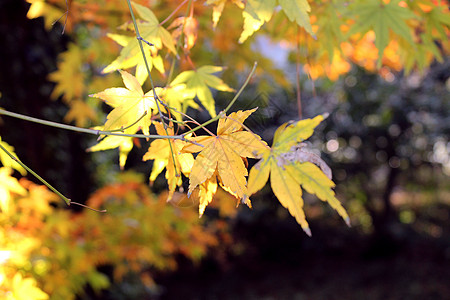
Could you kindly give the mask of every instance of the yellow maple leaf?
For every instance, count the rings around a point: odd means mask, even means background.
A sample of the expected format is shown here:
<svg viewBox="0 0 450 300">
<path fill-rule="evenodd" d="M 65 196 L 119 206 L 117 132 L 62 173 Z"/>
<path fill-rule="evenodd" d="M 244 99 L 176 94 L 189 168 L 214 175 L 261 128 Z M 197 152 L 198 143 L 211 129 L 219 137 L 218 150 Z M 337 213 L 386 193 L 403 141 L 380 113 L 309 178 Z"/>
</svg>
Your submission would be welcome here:
<svg viewBox="0 0 450 300">
<path fill-rule="evenodd" d="M 8 155 L 4 151 L 0 150 L 0 162 L 4 165 L 2 166 L 12 168 L 18 171 L 23 176 L 25 176 L 27 172 L 26 171 L 20 164 L 15 161 Z M 15 157 L 17 158 L 17 156 L 14 151 L 14 148 L 4 141 L 3 142 L 0 135 L 0 144 L 11 154 Z"/>
<path fill-rule="evenodd" d="M 270 176 L 272 190 L 275 195 L 283 206 L 288 209 L 291 215 L 294 216 L 305 232 L 309 235 L 312 235 L 303 210 L 302 190 L 301 185 L 308 193 L 315 194 L 320 200 L 328 202 L 349 225 L 349 218 L 345 210 L 336 198 L 333 190 L 334 184 L 321 169 L 309 161 L 308 156 L 301 156 L 301 152 L 296 144 L 303 141 L 311 136 L 315 127 L 323 120 L 323 116 L 318 116 L 314 118 L 302 120 L 295 123 L 286 123 L 280 126 L 275 133 L 274 137 L 274 141 L 271 149 L 264 149 L 260 152 L 262 159 L 250 170 L 246 197 L 255 193 L 259 190 L 264 187 Z"/>
<path fill-rule="evenodd" d="M 123 47 L 120 52 L 119 56 L 112 62 L 102 70 L 102 73 L 109 73 L 121 69 L 127 69 L 136 66 L 136 76 L 141 86 L 148 76 L 148 74 L 138 42 L 135 37 L 108 33 L 107 36 Z M 165 70 L 162 58 L 158 53 L 158 49 L 155 47 L 144 47 L 144 51 L 150 71 L 154 66 L 161 74 L 165 74 Z"/>
<path fill-rule="evenodd" d="M 152 171 L 150 175 L 150 182 L 152 183 L 162 171 L 166 167 L 166 172 L 165 176 L 168 182 L 169 192 L 168 201 L 170 201 L 177 186 L 182 186 L 182 177 L 177 173 L 181 171 L 185 176 L 188 176 L 192 168 L 194 161 L 193 155 L 190 153 L 180 153 L 180 150 L 185 146 L 187 142 L 179 140 L 161 139 L 155 139 L 150 145 L 148 151 L 144 154 L 143 159 L 145 161 L 154 159 Z M 163 124 L 158 122 L 154 124 L 158 134 L 161 135 L 166 135 Z M 169 135 L 175 134 L 171 123 L 167 129 Z M 170 142 L 172 147 L 168 146 Z M 174 155 L 172 156 L 171 148 Z"/>
<path fill-rule="evenodd" d="M 243 31 L 239 39 L 239 43 L 242 43 L 255 32 L 259 30 L 262 25 L 270 20 L 273 14 L 276 4 L 276 0 L 267 0 L 263 1 L 255 0 L 248 0 L 246 3 L 245 9 L 243 12 L 244 24 Z"/>
<path fill-rule="evenodd" d="M 232 92 L 234 90 L 226 84 L 219 78 L 213 74 L 222 71 L 224 67 L 206 65 L 194 70 L 185 71 L 180 74 L 169 85 L 174 86 L 185 83 L 186 85 L 186 91 L 191 99 L 196 96 L 212 117 L 216 117 L 215 103 L 209 87 L 216 89 L 216 90 Z"/>
<path fill-rule="evenodd" d="M 158 20 L 152 11 L 148 8 L 139 4 L 132 2 L 133 6 L 144 21 L 140 22 L 139 27 L 140 33 L 143 39 L 151 43 L 158 49 L 162 49 L 163 45 L 169 49 L 172 53 L 176 54 L 175 43 L 173 38 L 169 32 L 165 28 L 160 25 Z"/>
<path fill-rule="evenodd" d="M 82 98 L 85 87 L 86 72 L 81 69 L 84 63 L 83 53 L 81 49 L 78 45 L 71 43 L 68 48 L 68 50 L 60 54 L 58 58 L 59 59 L 57 71 L 52 72 L 48 77 L 51 81 L 57 83 L 51 95 L 52 99 L 57 99 L 61 95 L 63 96 L 63 100 L 68 103 L 74 99 L 78 99 Z"/>
<path fill-rule="evenodd" d="M 182 119 L 182 113 L 186 113 L 187 109 L 191 107 L 195 109 L 199 109 L 199 105 L 194 101 L 191 91 L 187 90 L 185 84 L 179 84 L 177 85 L 169 86 L 164 89 L 160 96 L 161 99 L 171 108 L 176 110 L 171 110 L 171 114 L 179 121 L 183 120 Z"/>
<path fill-rule="evenodd" d="M 207 205 L 211 203 L 214 196 L 217 191 L 218 184 L 217 183 L 217 178 L 216 176 L 212 176 L 212 177 L 206 180 L 206 181 L 199 185 L 199 216 L 201 217 L 203 214 L 205 210 Z"/>
<path fill-rule="evenodd" d="M 240 199 L 246 194 L 246 182 L 247 170 L 242 158 L 247 157 L 254 158 L 258 157 L 258 153 L 269 148 L 266 144 L 260 137 L 253 133 L 246 131 L 242 131 L 242 124 L 248 116 L 257 109 L 234 112 L 227 117 L 220 118 L 218 124 L 217 135 L 209 136 L 200 136 L 190 139 L 204 146 L 203 148 L 194 144 L 189 144 L 184 147 L 182 151 L 191 153 L 200 151 L 196 158 L 189 177 L 190 181 L 188 195 L 190 195 L 196 187 L 215 177 L 216 172 L 225 190 L 231 193 Z"/>
<path fill-rule="evenodd" d="M 151 122 L 151 118 L 153 111 L 157 108 L 154 96 L 153 90 L 149 91 L 145 95 L 140 84 L 134 76 L 125 71 L 120 71 L 124 84 L 127 88 L 111 88 L 89 96 L 101 99 L 114 108 L 108 115 L 104 128 L 105 131 L 122 129 L 136 123 L 137 126 L 132 127 L 137 129 L 140 128 L 144 134 L 148 135 Z M 162 89 L 157 87 L 155 92 L 160 93 Z"/>
<path fill-rule="evenodd" d="M 64 121 L 69 123 L 75 121 L 76 126 L 80 127 L 84 127 L 90 121 L 96 121 L 97 115 L 95 111 L 85 102 L 81 100 L 74 100 L 69 103 L 70 108 L 69 112 L 64 116 Z"/>
<path fill-rule="evenodd" d="M 4 213 L 8 213 L 10 209 L 11 193 L 15 193 L 21 195 L 26 195 L 26 191 L 14 177 L 11 177 L 12 169 L 7 167 L 1 167 L 0 170 L 0 210 Z"/>
<path fill-rule="evenodd" d="M 120 136 L 110 135 L 105 137 L 101 140 L 95 145 L 87 149 L 88 152 L 92 152 L 108 150 L 112 149 L 119 148 L 119 162 L 120 170 L 124 168 L 129 152 L 133 149 L 133 137 Z M 134 134 L 137 130 L 137 126 L 133 126 L 123 131 L 125 133 L 130 134 Z M 103 127 L 99 126 L 92 129 L 99 130 L 103 130 Z"/>
<path fill-rule="evenodd" d="M 49 299 L 49 295 L 44 292 L 36 286 L 37 284 L 34 278 L 28 277 L 24 278 L 20 273 L 16 273 L 13 278 L 12 283 L 12 299 L 21 300 L 26 300 L 31 299 L 42 300 Z"/>
</svg>

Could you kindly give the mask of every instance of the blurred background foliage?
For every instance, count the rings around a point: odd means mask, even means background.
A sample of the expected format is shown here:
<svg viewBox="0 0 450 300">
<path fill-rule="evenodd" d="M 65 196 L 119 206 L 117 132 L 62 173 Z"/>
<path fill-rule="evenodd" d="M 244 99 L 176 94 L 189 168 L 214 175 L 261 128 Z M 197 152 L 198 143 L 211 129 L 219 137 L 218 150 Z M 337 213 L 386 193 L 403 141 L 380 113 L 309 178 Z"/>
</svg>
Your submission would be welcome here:
<svg viewBox="0 0 450 300">
<path fill-rule="evenodd" d="M 95 138 L 4 117 L 0 119 L 0 135 L 29 166 L 74 200 L 108 211 L 106 215 L 87 210 L 62 208 L 59 199 L 44 187 L 30 181 L 6 166 L 0 168 L 0 297 L 8 299 L 103 299 L 200 298 L 258 298 L 265 297 L 310 299 L 444 299 L 450 292 L 446 279 L 450 277 L 450 143 L 450 68 L 448 39 L 442 37 L 434 42 L 441 56 L 421 47 L 422 58 L 411 62 L 411 56 L 399 57 L 399 42 L 394 39 L 387 45 L 380 69 L 376 65 L 378 57 L 372 31 L 350 44 L 341 44 L 342 52 L 334 51 L 332 58 L 320 49 L 329 49 L 337 41 L 318 37 L 318 44 L 305 34 L 301 35 L 300 60 L 303 70 L 300 77 L 304 118 L 323 113 L 331 114 L 309 141 L 310 145 L 332 168 L 338 196 L 351 215 L 352 229 L 344 228 L 337 215 L 313 198 L 306 196 L 306 210 L 313 232 L 313 238 L 306 238 L 293 219 L 277 202 L 270 190 L 263 190 L 254 197 L 252 211 L 244 207 L 235 208 L 236 200 L 221 191 L 199 221 L 196 201 L 179 192 L 167 205 L 164 179 L 160 178 L 149 188 L 147 179 L 152 166 L 140 160 L 149 143 L 141 140 L 129 155 L 124 173 L 119 172 L 117 151 L 86 153 L 86 149 L 95 144 Z M 4 0 L 0 5 L 0 103 L 3 108 L 35 117 L 87 127 L 101 123 L 108 111 L 107 106 L 87 95 L 121 83 L 119 73 L 101 74 L 102 68 L 112 62 L 121 48 L 104 34 L 130 19 L 125 1 L 69 1 L 71 8 L 63 35 L 65 1 L 26 1 Z M 236 104 L 234 109 L 260 108 L 245 124 L 269 142 L 278 125 L 297 117 L 295 78 L 297 57 L 295 45 L 297 34 L 278 13 L 251 42 L 237 44 L 243 23 L 235 18 L 240 9 L 228 2 L 215 31 L 200 30 L 197 44 L 189 54 L 197 65 L 212 64 L 229 66 L 222 77 L 230 86 L 238 87 L 255 59 L 259 64 L 257 74 Z M 136 1 L 142 4 L 151 3 L 161 21 L 176 8 L 180 1 Z M 334 7 L 311 0 L 313 25 L 332 28 L 320 14 Z M 211 8 L 198 1 L 194 4 L 201 28 L 211 28 Z M 230 96 L 219 92 L 215 97 L 217 109 L 225 107 Z M 188 114 L 200 121 L 208 119 L 206 111 L 189 110 Z M 164 84 L 168 78 L 154 71 L 157 84 Z M 185 60 L 180 60 L 180 69 L 191 68 Z M 280 31 L 288 38 L 279 40 Z M 444 34 L 448 36 L 448 27 L 443 26 Z M 52 25 L 62 15 L 60 22 Z"/>
</svg>

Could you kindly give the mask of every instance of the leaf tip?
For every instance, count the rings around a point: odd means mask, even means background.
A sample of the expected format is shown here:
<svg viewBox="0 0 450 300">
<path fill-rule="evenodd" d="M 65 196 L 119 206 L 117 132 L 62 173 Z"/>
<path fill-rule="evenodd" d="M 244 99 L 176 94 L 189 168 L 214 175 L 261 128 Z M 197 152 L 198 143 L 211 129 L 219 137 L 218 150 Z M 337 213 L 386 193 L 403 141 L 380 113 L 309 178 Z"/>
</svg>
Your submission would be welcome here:
<svg viewBox="0 0 450 300">
<path fill-rule="evenodd" d="M 324 120 L 328 118 L 330 114 L 328 112 L 324 112 L 326 113 L 322 114 L 322 116 Z"/>
<path fill-rule="evenodd" d="M 303 229 L 306 234 L 310 237 L 312 237 L 312 233 L 310 228 L 308 227 L 304 227 Z"/>
<path fill-rule="evenodd" d="M 347 216 L 344 220 L 347 226 L 350 227 L 351 227 L 350 218 Z"/>
</svg>

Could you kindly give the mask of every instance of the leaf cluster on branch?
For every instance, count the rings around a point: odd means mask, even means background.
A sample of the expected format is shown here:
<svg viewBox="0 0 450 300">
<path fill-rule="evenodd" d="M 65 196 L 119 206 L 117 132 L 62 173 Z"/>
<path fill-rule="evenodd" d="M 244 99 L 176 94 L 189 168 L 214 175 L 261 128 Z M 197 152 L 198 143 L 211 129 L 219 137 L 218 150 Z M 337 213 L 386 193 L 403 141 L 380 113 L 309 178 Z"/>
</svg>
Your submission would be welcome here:
<svg viewBox="0 0 450 300">
<path fill-rule="evenodd" d="M 234 92 L 232 88 L 216 75 L 224 67 L 212 65 L 208 60 L 221 61 L 211 55 L 223 55 L 223 63 L 238 71 L 244 70 L 245 63 L 254 53 L 251 43 L 259 33 L 297 52 L 297 62 L 313 79 L 325 74 L 333 79 L 349 69 L 352 61 L 382 73 L 427 66 L 435 59 L 440 60 L 448 50 L 447 41 L 449 22 L 445 15 L 449 11 L 445 1 L 379 1 L 331 1 L 277 0 L 219 1 L 168 1 L 150 8 L 146 1 L 103 0 L 99 3 L 49 0 L 28 0 L 31 4 L 28 17 L 54 18 L 57 10 L 64 16 L 60 20 L 75 39 L 88 45 L 72 45 L 63 56 L 58 70 L 50 75 L 50 79 L 57 83 L 53 96 L 63 95 L 63 100 L 72 107 L 65 120 L 84 124 L 95 119 L 92 112 L 96 105 L 91 100 L 79 101 L 88 95 L 102 100 L 112 108 L 103 125 L 97 126 L 100 142 L 88 149 L 94 151 L 119 148 L 122 169 L 137 137 L 155 138 L 142 160 L 154 160 L 150 183 L 165 169 L 171 199 L 176 189 L 182 187 L 182 175 L 189 178 L 188 196 L 198 188 L 200 216 L 212 200 L 219 185 L 240 202 L 251 205 L 249 197 L 264 186 L 270 174 L 272 189 L 279 200 L 297 220 L 305 231 L 310 234 L 304 213 L 301 187 L 331 205 L 348 222 L 348 216 L 332 191 L 331 172 L 324 162 L 304 148 L 302 142 L 311 136 L 315 127 L 323 120 L 322 116 L 284 124 L 276 131 L 272 148 L 243 123 L 256 109 L 228 113 L 237 98 L 255 74 L 255 67 L 250 73 L 242 87 L 224 109 L 217 114 L 213 91 Z M 92 79 L 89 84 L 84 68 L 96 64 L 103 74 L 119 71 L 125 87 L 108 87 L 100 92 Z M 189 109 L 205 110 L 212 118 L 202 124 L 187 114 Z M 92 37 L 84 40 L 76 31 L 83 26 L 91 30 Z M 266 62 L 256 74 L 269 73 L 277 68 Z M 249 172 L 246 165 L 249 158 L 261 160 Z M 232 30 L 240 26 L 235 18 L 236 12 L 242 15 L 242 30 Z M 218 120 L 216 133 L 211 132 L 206 126 Z M 121 33 L 106 32 L 114 25 Z M 299 117 L 301 118 L 301 98 L 298 90 Z M 148 79 L 149 91 L 145 93 L 142 87 Z M 152 78 L 153 67 L 160 73 Z M 199 130 L 205 131 L 208 135 L 197 135 Z M 153 125 L 157 134 L 150 135 Z M 116 43 L 105 42 L 105 36 Z M 113 57 L 108 63 L 104 61 L 105 57 Z M 124 70 L 133 69 L 135 76 Z M 119 137 L 111 133 L 123 133 Z M 131 22 L 126 16 L 131 13 Z M 229 26 L 228 30 L 220 26 Z"/>
</svg>

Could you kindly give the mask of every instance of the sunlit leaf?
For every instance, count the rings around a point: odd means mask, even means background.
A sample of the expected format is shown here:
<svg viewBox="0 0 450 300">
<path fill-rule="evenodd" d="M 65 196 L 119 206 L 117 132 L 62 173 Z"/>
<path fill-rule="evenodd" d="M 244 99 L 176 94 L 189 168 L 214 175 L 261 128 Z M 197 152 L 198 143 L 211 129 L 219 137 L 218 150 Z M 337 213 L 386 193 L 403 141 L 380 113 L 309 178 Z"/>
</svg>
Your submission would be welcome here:
<svg viewBox="0 0 450 300">
<path fill-rule="evenodd" d="M 101 99 L 114 108 L 108 115 L 104 128 L 105 131 L 112 130 L 122 129 L 135 124 L 142 130 L 144 134 L 148 135 L 151 122 L 151 117 L 154 111 L 157 107 L 152 90 L 144 94 L 144 93 L 140 84 L 134 76 L 125 71 L 120 71 L 124 84 L 127 88 L 111 88 L 89 96 Z"/>
<path fill-rule="evenodd" d="M 3 166 L 6 167 L 12 168 L 18 171 L 23 176 L 25 176 L 27 172 L 26 171 L 20 164 L 16 162 L 6 153 L 2 150 L 0 150 L 0 161 Z M 14 151 L 14 148 L 4 141 L 3 142 L 0 136 L 0 144 L 11 154 L 15 157 L 18 158 Z"/>
<path fill-rule="evenodd" d="M 192 99 L 196 96 L 212 117 L 216 116 L 215 103 L 209 87 L 216 89 L 216 90 L 232 92 L 234 90 L 226 84 L 219 78 L 213 74 L 222 71 L 224 67 L 212 66 L 203 66 L 195 70 L 185 71 L 180 74 L 171 82 L 171 86 L 174 86 L 185 83 L 186 85 L 186 91 Z"/>
<path fill-rule="evenodd" d="M 310 22 L 309 17 L 309 13 L 311 10 L 307 0 L 278 0 L 278 1 L 287 17 L 291 22 L 294 21 L 300 26 L 304 28 L 310 35 L 314 36 Z"/>
<path fill-rule="evenodd" d="M 247 0 L 246 3 L 245 10 L 243 11 L 244 25 L 243 31 L 239 39 L 239 43 L 243 43 L 255 32 L 259 30 L 262 25 L 270 20 L 273 14 L 276 3 L 276 0 Z"/>
<path fill-rule="evenodd" d="M 334 187 L 334 183 L 330 180 L 331 174 L 325 175 L 330 172 L 323 166 L 324 162 L 312 155 L 308 155 L 307 151 L 303 151 L 296 144 L 303 141 L 311 136 L 315 127 L 323 120 L 323 116 L 318 116 L 314 118 L 302 120 L 294 123 L 286 123 L 280 126 L 275 133 L 273 144 L 271 149 L 261 149 L 260 155 L 262 155 L 262 159 L 250 170 L 246 197 L 255 193 L 265 186 L 270 174 L 270 180 L 272 189 L 275 195 L 283 206 L 287 208 L 292 216 L 294 216 L 305 232 L 309 235 L 312 235 L 303 210 L 303 204 L 301 185 L 308 193 L 316 194 L 318 198 L 329 203 L 349 225 L 349 219 L 345 210 L 335 196 L 331 188 Z M 313 163 L 319 164 L 325 171 L 325 172 L 315 165 Z"/>
<path fill-rule="evenodd" d="M 189 152 L 200 152 L 196 158 L 190 176 L 189 196 L 195 188 L 209 180 L 215 181 L 214 177 L 218 177 L 226 190 L 240 199 L 246 194 L 246 180 L 247 170 L 242 159 L 244 157 L 249 157 L 253 158 L 257 157 L 257 153 L 261 152 L 265 149 L 268 149 L 267 145 L 261 140 L 259 136 L 247 131 L 242 131 L 242 124 L 245 120 L 254 110 L 239 111 L 219 120 L 217 132 L 217 136 L 203 136 L 193 137 L 192 140 L 204 146 L 203 148 L 199 146 L 191 144 L 185 146 L 182 151 Z M 201 202 L 206 205 L 208 201 Z"/>
</svg>

